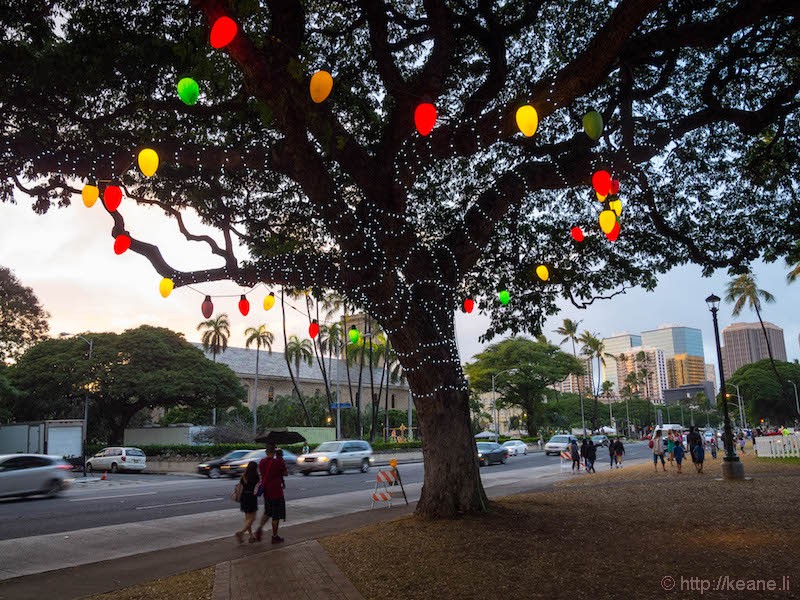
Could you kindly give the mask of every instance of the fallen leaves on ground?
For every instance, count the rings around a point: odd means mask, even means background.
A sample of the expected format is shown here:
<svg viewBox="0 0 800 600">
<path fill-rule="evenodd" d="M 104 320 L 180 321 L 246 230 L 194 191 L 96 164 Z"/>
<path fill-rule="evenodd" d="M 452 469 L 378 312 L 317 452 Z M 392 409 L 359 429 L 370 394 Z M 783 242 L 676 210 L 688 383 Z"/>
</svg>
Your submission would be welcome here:
<svg viewBox="0 0 800 600">
<path fill-rule="evenodd" d="M 215 568 L 211 567 L 203 569 L 184 573 L 171 577 L 152 581 L 144 584 L 121 589 L 105 594 L 93 596 L 85 600 L 211 600 L 213 587 Z"/>
</svg>

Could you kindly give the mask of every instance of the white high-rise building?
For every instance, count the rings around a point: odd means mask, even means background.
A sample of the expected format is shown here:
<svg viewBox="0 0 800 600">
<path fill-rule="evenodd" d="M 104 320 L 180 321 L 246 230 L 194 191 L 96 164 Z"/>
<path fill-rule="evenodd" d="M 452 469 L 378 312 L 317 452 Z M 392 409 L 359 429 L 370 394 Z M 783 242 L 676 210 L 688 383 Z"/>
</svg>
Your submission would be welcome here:
<svg viewBox="0 0 800 600">
<path fill-rule="evenodd" d="M 656 348 L 650 348 L 639 346 L 620 353 L 616 361 L 616 379 L 621 383 L 622 387 L 629 386 L 633 392 L 637 392 L 642 397 L 655 402 L 663 402 L 664 396 L 663 391 L 668 387 L 666 358 L 663 350 Z M 634 373 L 636 377 L 628 377 Z"/>
</svg>

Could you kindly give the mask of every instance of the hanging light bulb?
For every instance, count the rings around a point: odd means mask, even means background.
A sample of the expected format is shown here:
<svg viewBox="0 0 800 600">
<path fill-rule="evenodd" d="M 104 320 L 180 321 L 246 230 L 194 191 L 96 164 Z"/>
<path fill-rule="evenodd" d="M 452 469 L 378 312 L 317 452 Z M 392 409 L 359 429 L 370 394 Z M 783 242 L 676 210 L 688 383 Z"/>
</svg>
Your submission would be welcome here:
<svg viewBox="0 0 800 600">
<path fill-rule="evenodd" d="M 275 302 L 275 297 L 274 292 L 270 292 L 264 299 L 263 305 L 264 309 L 268 311 L 269 310 L 274 306 Z"/>
<path fill-rule="evenodd" d="M 222 48 L 229 44 L 235 37 L 238 31 L 238 26 L 234 20 L 226 16 L 222 16 L 216 20 L 212 27 L 210 35 L 210 42 L 213 48 L 218 49 Z"/>
<path fill-rule="evenodd" d="M 318 322 L 315 318 L 309 326 L 309 334 L 312 339 L 314 339 L 318 336 L 320 329 L 318 323 Z"/>
<path fill-rule="evenodd" d="M 355 325 L 353 325 L 350 329 L 348 334 L 351 343 L 354 344 L 358 343 L 360 336 L 359 332 Z"/>
<path fill-rule="evenodd" d="M 592 140 L 597 141 L 601 136 L 603 129 L 603 120 L 601 115 L 595 111 L 590 111 L 583 116 L 583 125 L 584 131 Z"/>
<path fill-rule="evenodd" d="M 522 105 L 516 112 L 516 122 L 519 129 L 526 137 L 530 137 L 534 135 L 538 127 L 538 114 L 535 108 L 530 105 Z"/>
<path fill-rule="evenodd" d="M 248 299 L 247 299 L 246 295 L 242 294 L 239 301 L 238 306 L 240 312 L 243 316 L 247 316 L 249 312 L 250 308 L 250 304 Z"/>
<path fill-rule="evenodd" d="M 169 278 L 164 277 L 161 281 L 159 285 L 159 291 L 163 298 L 167 298 L 170 295 L 174 288 L 174 282 Z"/>
<path fill-rule="evenodd" d="M 505 306 L 506 305 L 510 302 L 510 295 L 509 291 L 504 289 L 499 292 L 498 297 L 500 303 Z"/>
<path fill-rule="evenodd" d="M 328 97 L 332 90 L 333 83 L 333 79 L 330 73 L 324 70 L 319 70 L 311 78 L 309 85 L 309 89 L 312 100 L 316 103 L 321 103 Z"/>
<path fill-rule="evenodd" d="M 606 196 L 610 193 L 611 187 L 611 181 L 612 181 L 610 173 L 604 170 L 601 170 L 594 173 L 592 179 L 592 185 L 597 194 L 602 196 Z"/>
<path fill-rule="evenodd" d="M 114 251 L 117 255 L 121 255 L 129 249 L 131 245 L 131 239 L 128 235 L 123 233 L 115 237 L 114 246 L 113 245 Z"/>
<path fill-rule="evenodd" d="M 415 111 L 414 117 L 415 125 L 420 135 L 425 136 L 430 134 L 435 125 L 437 117 L 437 112 L 435 107 L 432 103 L 426 102 L 418 105 Z"/>
<path fill-rule="evenodd" d="M 580 242 L 584 241 L 585 237 L 583 232 L 581 228 L 576 226 L 571 229 L 570 233 L 572 237 L 576 242 Z"/>
<path fill-rule="evenodd" d="M 159 163 L 159 157 L 155 150 L 149 148 L 145 148 L 138 153 L 138 165 L 143 174 L 147 177 L 152 177 L 158 169 Z"/>
<path fill-rule="evenodd" d="M 178 94 L 181 100 L 187 105 L 192 106 L 197 102 L 199 95 L 199 85 L 193 78 L 185 77 L 178 82 L 177 87 Z"/>
<path fill-rule="evenodd" d="M 610 233 L 614 227 L 616 220 L 616 216 L 613 210 L 605 210 L 600 213 L 599 218 L 599 224 L 602 231 L 606 234 Z"/>
<path fill-rule="evenodd" d="M 475 301 L 470 298 L 468 298 L 464 300 L 463 305 L 464 310 L 466 313 L 470 313 L 473 311 L 474 307 L 474 302 Z"/>
<path fill-rule="evenodd" d="M 213 303 L 210 296 L 206 295 L 201 307 L 202 314 L 206 319 L 210 318 L 213 313 L 214 308 Z"/>
<path fill-rule="evenodd" d="M 536 273 L 539 278 L 543 281 L 547 281 L 550 275 L 548 267 L 545 265 L 538 265 L 536 268 Z"/>
<path fill-rule="evenodd" d="M 110 185 L 104 189 L 103 199 L 105 206 L 109 212 L 115 212 L 118 208 L 122 199 L 122 191 L 118 186 Z"/>
<path fill-rule="evenodd" d="M 83 202 L 87 208 L 91 208 L 95 203 L 99 197 L 99 187 L 92 185 L 85 185 L 81 193 Z"/>
<path fill-rule="evenodd" d="M 611 231 L 606 234 L 607 239 L 612 242 L 615 242 L 618 238 L 620 233 L 621 227 L 619 221 L 617 221 Z"/>
</svg>

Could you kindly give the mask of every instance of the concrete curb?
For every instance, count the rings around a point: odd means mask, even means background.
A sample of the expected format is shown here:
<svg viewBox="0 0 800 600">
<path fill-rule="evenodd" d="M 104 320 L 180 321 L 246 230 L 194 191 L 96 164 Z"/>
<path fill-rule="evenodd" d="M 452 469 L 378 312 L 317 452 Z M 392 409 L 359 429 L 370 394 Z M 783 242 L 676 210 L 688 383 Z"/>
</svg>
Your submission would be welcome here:
<svg viewBox="0 0 800 600">
<path fill-rule="evenodd" d="M 227 600 L 230 596 L 230 583 L 231 561 L 225 561 L 227 562 L 218 563 L 215 568 L 214 584 L 212 594 L 212 600 Z"/>
</svg>

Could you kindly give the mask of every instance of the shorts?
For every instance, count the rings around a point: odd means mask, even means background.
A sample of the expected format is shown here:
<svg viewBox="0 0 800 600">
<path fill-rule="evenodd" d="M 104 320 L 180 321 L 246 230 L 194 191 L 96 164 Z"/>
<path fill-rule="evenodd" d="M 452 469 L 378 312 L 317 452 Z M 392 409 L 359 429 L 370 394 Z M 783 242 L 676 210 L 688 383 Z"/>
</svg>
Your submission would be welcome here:
<svg viewBox="0 0 800 600">
<path fill-rule="evenodd" d="M 265 498 L 265 516 L 266 516 L 274 520 L 286 520 L 286 514 L 285 499 L 283 498 L 273 499 Z"/>
</svg>

